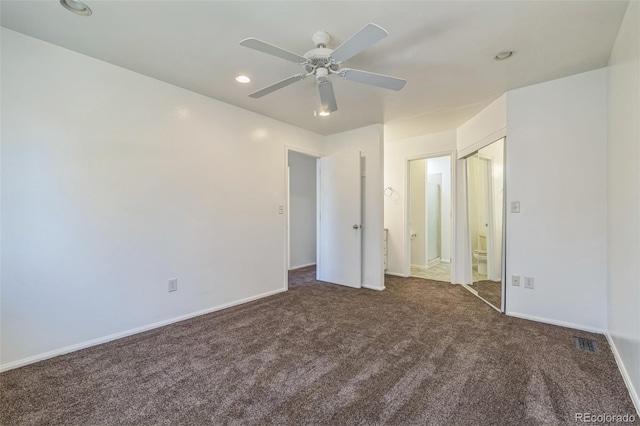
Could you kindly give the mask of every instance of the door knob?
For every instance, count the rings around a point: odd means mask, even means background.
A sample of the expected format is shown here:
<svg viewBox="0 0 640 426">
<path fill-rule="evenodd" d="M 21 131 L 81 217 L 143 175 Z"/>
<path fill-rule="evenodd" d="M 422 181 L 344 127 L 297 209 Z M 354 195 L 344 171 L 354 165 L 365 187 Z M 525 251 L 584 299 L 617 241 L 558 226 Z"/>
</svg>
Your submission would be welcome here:
<svg viewBox="0 0 640 426">
<path fill-rule="evenodd" d="M 357 225 L 353 225 L 353 229 L 359 229 L 360 226 L 356 224 Z"/>
</svg>

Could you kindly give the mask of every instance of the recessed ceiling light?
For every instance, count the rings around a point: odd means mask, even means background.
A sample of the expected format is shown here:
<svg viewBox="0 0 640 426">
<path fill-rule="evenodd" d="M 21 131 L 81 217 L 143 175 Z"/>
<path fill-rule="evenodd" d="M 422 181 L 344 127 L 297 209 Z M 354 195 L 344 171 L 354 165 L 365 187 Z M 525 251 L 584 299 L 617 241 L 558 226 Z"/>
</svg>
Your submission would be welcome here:
<svg viewBox="0 0 640 426">
<path fill-rule="evenodd" d="M 244 75 L 237 75 L 235 79 L 237 82 L 245 84 L 250 82 L 251 80 L 248 76 Z"/>
<path fill-rule="evenodd" d="M 92 14 L 91 9 L 87 5 L 82 2 L 78 0 L 60 0 L 60 4 L 68 10 L 79 15 L 84 16 L 88 16 Z"/>
<path fill-rule="evenodd" d="M 321 111 L 320 110 L 319 115 L 324 117 L 325 116 L 329 116 L 330 114 L 330 112 L 326 111 Z"/>
<path fill-rule="evenodd" d="M 494 58 L 496 60 L 504 60 L 512 56 L 514 53 L 514 52 L 509 50 L 507 51 L 502 51 L 496 54 Z"/>
</svg>

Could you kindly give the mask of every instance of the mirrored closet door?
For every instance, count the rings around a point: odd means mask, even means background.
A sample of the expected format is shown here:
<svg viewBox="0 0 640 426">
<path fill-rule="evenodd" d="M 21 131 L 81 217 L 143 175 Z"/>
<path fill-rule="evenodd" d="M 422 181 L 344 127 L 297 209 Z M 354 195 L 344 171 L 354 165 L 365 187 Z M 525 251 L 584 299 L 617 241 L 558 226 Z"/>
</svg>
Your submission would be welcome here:
<svg viewBox="0 0 640 426">
<path fill-rule="evenodd" d="M 503 177 L 505 143 L 503 138 L 483 148 L 466 158 L 467 170 L 468 217 L 473 282 L 470 289 L 485 301 L 497 309 L 503 312 L 503 239 L 504 217 L 504 175 Z"/>
</svg>

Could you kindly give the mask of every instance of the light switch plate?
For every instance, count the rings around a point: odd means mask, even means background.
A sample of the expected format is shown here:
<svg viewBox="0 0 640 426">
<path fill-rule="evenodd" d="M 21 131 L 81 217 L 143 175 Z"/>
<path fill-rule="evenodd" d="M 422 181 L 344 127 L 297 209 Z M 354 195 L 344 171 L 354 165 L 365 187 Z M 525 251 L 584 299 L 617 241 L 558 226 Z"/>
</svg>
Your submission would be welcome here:
<svg viewBox="0 0 640 426">
<path fill-rule="evenodd" d="M 177 291 L 177 279 L 170 279 L 168 282 L 168 291 L 171 292 Z"/>
<path fill-rule="evenodd" d="M 520 202 L 518 201 L 512 201 L 511 204 L 511 213 L 520 213 Z"/>
<path fill-rule="evenodd" d="M 534 277 L 530 277 L 526 276 L 524 278 L 524 287 L 528 289 L 534 289 Z"/>
<path fill-rule="evenodd" d="M 520 276 L 518 275 L 512 275 L 512 286 L 520 286 Z"/>
</svg>

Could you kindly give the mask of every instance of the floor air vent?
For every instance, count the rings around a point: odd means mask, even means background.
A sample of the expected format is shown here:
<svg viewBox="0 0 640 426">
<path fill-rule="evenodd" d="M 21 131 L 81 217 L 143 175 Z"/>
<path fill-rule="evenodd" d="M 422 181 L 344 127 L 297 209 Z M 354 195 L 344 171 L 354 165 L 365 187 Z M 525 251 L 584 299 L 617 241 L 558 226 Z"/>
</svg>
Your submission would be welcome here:
<svg viewBox="0 0 640 426">
<path fill-rule="evenodd" d="M 587 352 L 598 353 L 599 351 L 598 344 L 596 341 L 580 337 L 574 337 L 576 349 Z"/>
</svg>

